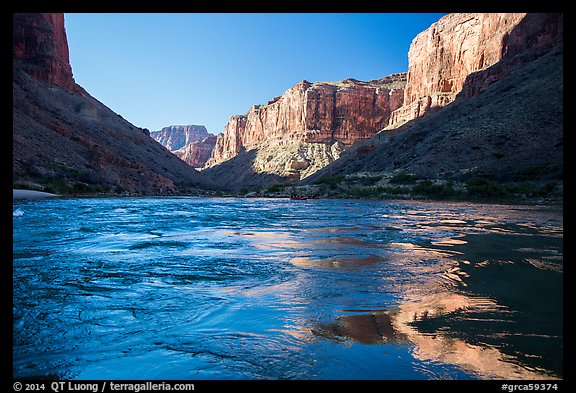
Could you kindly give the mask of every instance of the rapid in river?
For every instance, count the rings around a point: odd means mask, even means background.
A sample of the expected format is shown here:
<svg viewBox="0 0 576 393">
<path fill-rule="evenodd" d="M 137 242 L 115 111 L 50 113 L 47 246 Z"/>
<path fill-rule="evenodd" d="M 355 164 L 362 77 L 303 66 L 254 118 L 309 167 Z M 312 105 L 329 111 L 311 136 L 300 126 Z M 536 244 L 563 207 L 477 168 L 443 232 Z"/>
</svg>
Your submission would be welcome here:
<svg viewBox="0 0 576 393">
<path fill-rule="evenodd" d="M 563 377 L 563 228 L 562 207 L 494 205 L 457 202 L 266 199 L 159 197 L 151 198 L 61 198 L 13 201 L 13 370 L 15 378 L 98 379 L 544 379 Z"/>
</svg>

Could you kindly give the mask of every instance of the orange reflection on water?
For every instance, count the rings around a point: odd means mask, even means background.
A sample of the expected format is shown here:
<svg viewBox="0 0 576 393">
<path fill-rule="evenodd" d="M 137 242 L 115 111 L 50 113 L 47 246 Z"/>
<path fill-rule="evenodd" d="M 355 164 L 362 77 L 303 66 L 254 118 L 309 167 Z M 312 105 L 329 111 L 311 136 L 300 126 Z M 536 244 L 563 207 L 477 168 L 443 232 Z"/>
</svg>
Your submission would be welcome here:
<svg viewBox="0 0 576 393">
<path fill-rule="evenodd" d="M 439 362 L 453 365 L 476 374 L 482 378 L 529 380 L 558 378 L 549 371 L 525 365 L 519 358 L 503 352 L 498 346 L 468 341 L 442 329 L 436 329 L 433 333 L 419 331 L 417 322 L 437 318 L 465 318 L 466 313 L 480 313 L 488 320 L 494 312 L 507 313 L 506 308 L 493 299 L 471 296 L 461 292 L 470 276 L 459 267 L 471 264 L 465 258 L 480 259 L 474 262 L 476 268 L 484 268 L 491 261 L 484 257 L 487 245 L 500 246 L 498 242 L 489 243 L 493 238 L 485 238 L 478 244 L 467 235 L 474 234 L 497 236 L 517 231 L 500 223 L 508 219 L 496 207 L 493 214 L 476 215 L 466 212 L 464 220 L 460 213 L 438 215 L 435 219 L 431 219 L 432 214 L 411 210 L 402 215 L 388 215 L 382 217 L 399 221 L 387 223 L 384 230 L 392 229 L 426 234 L 430 242 L 425 246 L 403 241 L 370 241 L 354 236 L 355 228 L 315 228 L 298 236 L 287 232 L 234 232 L 233 235 L 252 239 L 255 246 L 264 249 L 285 249 L 287 261 L 298 267 L 337 269 L 341 267 L 365 267 L 386 261 L 385 273 L 378 277 L 383 283 L 383 288 L 397 287 L 404 298 L 390 310 L 360 311 L 352 315 L 340 315 L 331 322 L 319 323 L 304 319 L 287 323 L 281 332 L 304 341 L 324 339 L 340 342 L 347 340 L 367 345 L 379 345 L 404 342 L 411 344 L 413 357 L 423 362 Z M 541 258 L 523 258 L 526 262 L 540 269 L 562 271 L 562 265 L 553 261 L 563 258 L 552 250 Z M 292 283 L 280 289 L 276 287 L 274 292 L 289 296 L 299 290 L 304 283 Z M 412 278 L 410 283 L 399 283 L 389 278 L 397 271 L 402 271 Z M 551 225 L 550 229 L 544 228 L 544 232 L 558 236 L 562 233 Z M 541 225 L 520 223 L 526 229 L 543 229 Z M 300 296 L 295 302 L 304 306 L 309 300 Z M 535 250 L 524 247 L 515 251 L 530 253 Z M 504 260 L 497 259 L 499 264 L 508 263 Z M 515 215 L 508 210 L 506 214 Z"/>
<path fill-rule="evenodd" d="M 485 378 L 530 380 L 541 379 L 555 379 L 555 377 L 546 371 L 519 365 L 518 359 L 503 353 L 497 348 L 489 345 L 477 345 L 471 344 L 462 339 L 451 337 L 438 331 L 433 334 L 425 334 L 420 332 L 413 326 L 412 322 L 425 318 L 449 314 L 461 310 L 488 310 L 502 308 L 498 304 L 489 299 L 472 298 L 459 294 L 447 292 L 441 292 L 436 294 L 424 296 L 418 299 L 414 298 L 401 303 L 392 323 L 397 331 L 406 336 L 408 340 L 414 344 L 413 357 L 423 361 L 437 361 L 455 365 L 478 374 Z"/>
<path fill-rule="evenodd" d="M 386 259 L 379 255 L 368 255 L 366 256 L 341 256 L 325 258 L 324 259 L 304 257 L 295 257 L 290 259 L 290 263 L 300 267 L 319 267 L 323 268 L 338 267 L 358 267 L 371 265 Z"/>
<path fill-rule="evenodd" d="M 371 313 L 356 315 L 338 317 L 334 323 L 328 324 L 319 324 L 312 329 L 313 334 L 320 337 L 334 340 L 347 339 L 367 345 L 406 341 L 406 336 L 395 329 L 390 315 L 384 312 L 371 312 Z"/>
<path fill-rule="evenodd" d="M 415 358 L 424 362 L 439 362 L 454 365 L 478 375 L 482 378 L 523 380 L 558 379 L 545 370 L 521 365 L 515 357 L 502 353 L 497 347 L 485 344 L 481 345 L 472 344 L 462 339 L 453 337 L 441 331 L 433 333 L 421 333 L 412 323 L 419 320 L 436 317 L 463 310 L 492 310 L 502 308 L 492 300 L 471 298 L 454 293 L 442 292 L 401 303 L 398 309 L 387 311 L 376 311 L 355 315 L 344 315 L 337 317 L 333 323 L 318 323 L 309 330 L 317 338 L 339 341 L 348 340 L 367 345 L 397 344 L 404 342 L 413 345 L 412 354 Z M 307 339 L 306 329 L 301 327 L 286 332 L 301 339 Z"/>
<path fill-rule="evenodd" d="M 292 235 L 286 232 L 278 231 L 254 231 L 250 232 L 230 231 L 225 231 L 224 234 L 231 236 L 238 236 L 250 241 L 251 245 L 259 249 L 266 250 L 295 250 L 301 248 L 301 243 L 295 239 Z"/>
</svg>

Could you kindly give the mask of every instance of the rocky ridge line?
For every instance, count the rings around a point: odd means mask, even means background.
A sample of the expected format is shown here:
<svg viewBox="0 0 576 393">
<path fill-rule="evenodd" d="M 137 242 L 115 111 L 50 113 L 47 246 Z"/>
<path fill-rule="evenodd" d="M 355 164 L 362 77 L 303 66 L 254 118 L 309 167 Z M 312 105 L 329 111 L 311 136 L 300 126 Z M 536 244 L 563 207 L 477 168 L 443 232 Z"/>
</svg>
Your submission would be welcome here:
<svg viewBox="0 0 576 393">
<path fill-rule="evenodd" d="M 243 151 L 262 148 L 267 149 L 295 144 L 307 144 L 320 143 L 332 146 L 337 145 L 341 149 L 351 145 L 358 140 L 369 138 L 385 127 L 392 112 L 401 105 L 406 74 L 402 73 L 367 82 L 348 79 L 338 82 L 321 82 L 311 83 L 305 80 L 288 89 L 284 94 L 271 100 L 266 105 L 253 105 L 245 115 L 233 115 L 225 126 L 224 133 L 218 135 L 215 147 L 206 167 L 213 167 L 236 156 Z M 287 167 L 292 171 L 316 166 L 314 157 L 303 157 L 287 163 Z M 259 162 L 254 164 L 267 172 L 266 163 Z M 286 173 L 271 171 L 282 176 Z"/>
</svg>

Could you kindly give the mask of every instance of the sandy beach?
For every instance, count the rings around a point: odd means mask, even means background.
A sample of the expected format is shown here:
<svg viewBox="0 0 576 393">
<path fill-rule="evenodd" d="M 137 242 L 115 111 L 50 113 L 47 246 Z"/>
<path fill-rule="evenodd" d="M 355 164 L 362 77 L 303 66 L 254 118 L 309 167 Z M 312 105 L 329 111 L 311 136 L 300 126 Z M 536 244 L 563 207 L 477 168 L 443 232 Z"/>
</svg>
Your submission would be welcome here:
<svg viewBox="0 0 576 393">
<path fill-rule="evenodd" d="M 13 199 L 29 199 L 40 198 L 55 197 L 59 195 L 55 194 L 44 192 L 30 190 L 14 189 L 13 190 Z"/>
</svg>

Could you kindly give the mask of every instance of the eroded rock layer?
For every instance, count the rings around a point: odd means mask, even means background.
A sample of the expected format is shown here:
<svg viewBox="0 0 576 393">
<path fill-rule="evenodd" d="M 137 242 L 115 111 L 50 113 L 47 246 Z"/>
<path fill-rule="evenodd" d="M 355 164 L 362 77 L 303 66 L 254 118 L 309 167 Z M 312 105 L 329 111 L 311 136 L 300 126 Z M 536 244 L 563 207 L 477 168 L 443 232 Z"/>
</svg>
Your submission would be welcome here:
<svg viewBox="0 0 576 393">
<path fill-rule="evenodd" d="M 403 105 L 392 114 L 387 129 L 394 129 L 409 121 L 423 116 L 454 101 L 457 94 L 468 84 L 467 95 L 472 96 L 501 77 L 497 69 L 487 78 L 470 83 L 469 76 L 492 66 L 505 57 L 509 58 L 530 48 L 551 49 L 562 35 L 562 18 L 560 14 L 490 13 L 457 13 L 447 15 L 416 36 L 411 45 L 408 53 L 409 65 Z"/>
<path fill-rule="evenodd" d="M 170 125 L 172 126 L 165 127 L 158 131 L 151 131 L 150 136 L 171 151 L 175 151 L 195 142 L 200 141 L 210 136 L 205 126 L 201 125 Z"/>
<path fill-rule="evenodd" d="M 313 83 L 302 81 L 286 91 L 283 95 L 274 99 L 263 105 L 255 105 L 244 115 L 236 115 L 231 117 L 223 133 L 219 135 L 212 156 L 206 166 L 213 166 L 234 157 L 243 150 L 250 150 L 265 145 L 281 146 L 296 143 L 314 143 L 333 144 L 338 142 L 348 147 L 358 140 L 369 138 L 385 127 L 392 112 L 402 105 L 405 74 L 395 74 L 385 78 L 365 82 L 349 79 L 338 82 L 321 82 Z"/>
</svg>

